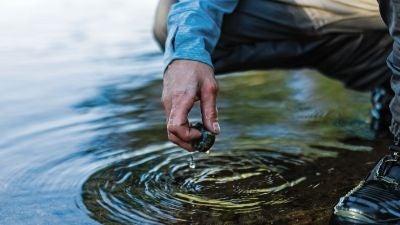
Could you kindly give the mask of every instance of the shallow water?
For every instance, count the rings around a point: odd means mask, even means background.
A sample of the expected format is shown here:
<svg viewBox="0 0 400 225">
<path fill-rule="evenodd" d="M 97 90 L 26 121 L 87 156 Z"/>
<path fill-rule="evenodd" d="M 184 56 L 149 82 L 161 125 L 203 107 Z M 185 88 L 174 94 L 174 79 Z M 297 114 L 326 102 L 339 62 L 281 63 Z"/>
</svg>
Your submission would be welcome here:
<svg viewBox="0 0 400 225">
<path fill-rule="evenodd" d="M 0 132 L 0 224 L 171 224 L 175 223 L 210 224 L 230 223 L 235 224 L 326 224 L 332 207 L 340 195 L 345 193 L 364 177 L 377 159 L 384 153 L 387 140 L 373 140 L 368 128 L 369 95 L 346 90 L 339 84 L 309 70 L 291 71 L 258 71 L 220 76 L 219 109 L 222 133 L 209 154 L 194 154 L 196 168 L 189 168 L 190 155 L 167 141 L 165 132 L 164 115 L 160 102 L 162 56 L 151 38 L 150 29 L 155 1 L 140 5 L 127 1 L 65 1 L 33 0 L 28 3 L 20 1 L 5 1 L 0 8 L 0 30 L 7 31 L 0 36 Z M 197 106 L 190 115 L 193 120 L 198 119 L 199 111 Z"/>
</svg>

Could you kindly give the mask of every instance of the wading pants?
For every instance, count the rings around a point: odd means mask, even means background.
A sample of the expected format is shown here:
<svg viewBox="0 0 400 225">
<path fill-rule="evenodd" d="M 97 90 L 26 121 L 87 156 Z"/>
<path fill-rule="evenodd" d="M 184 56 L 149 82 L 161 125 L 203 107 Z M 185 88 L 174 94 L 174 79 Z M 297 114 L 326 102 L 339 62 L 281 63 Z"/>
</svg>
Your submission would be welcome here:
<svg viewBox="0 0 400 225">
<path fill-rule="evenodd" d="M 400 138 L 400 74 L 400 0 L 380 0 L 379 2 L 381 15 L 388 27 L 389 31 L 393 38 L 394 42 L 392 51 L 389 56 L 387 60 L 387 64 L 390 69 L 392 73 L 391 86 L 395 94 L 395 95 L 391 102 L 390 107 L 391 112 L 393 120 L 391 128 L 392 133 L 393 133 L 396 139 Z"/>
</svg>

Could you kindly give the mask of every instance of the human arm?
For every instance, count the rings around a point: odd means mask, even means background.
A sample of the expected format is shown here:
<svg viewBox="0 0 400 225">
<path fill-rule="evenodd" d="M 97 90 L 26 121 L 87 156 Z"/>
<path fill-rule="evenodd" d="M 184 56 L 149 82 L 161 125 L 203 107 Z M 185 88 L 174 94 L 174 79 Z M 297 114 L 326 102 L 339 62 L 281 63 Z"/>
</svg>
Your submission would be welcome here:
<svg viewBox="0 0 400 225">
<path fill-rule="evenodd" d="M 203 123 L 208 130 L 216 134 L 220 132 L 216 102 L 218 87 L 212 66 L 211 55 L 216 45 L 220 35 L 223 15 L 232 12 L 237 4 L 237 0 L 183 0 L 175 4 L 171 9 L 168 22 L 168 35 L 166 43 L 166 48 L 164 56 L 165 64 L 168 66 L 164 75 L 163 92 L 162 101 L 166 112 L 167 120 L 167 130 L 169 140 L 187 150 L 192 151 L 191 143 L 200 137 L 200 133 L 196 130 L 189 127 L 188 114 L 192 107 L 195 101 L 200 100 L 202 119 Z"/>
</svg>

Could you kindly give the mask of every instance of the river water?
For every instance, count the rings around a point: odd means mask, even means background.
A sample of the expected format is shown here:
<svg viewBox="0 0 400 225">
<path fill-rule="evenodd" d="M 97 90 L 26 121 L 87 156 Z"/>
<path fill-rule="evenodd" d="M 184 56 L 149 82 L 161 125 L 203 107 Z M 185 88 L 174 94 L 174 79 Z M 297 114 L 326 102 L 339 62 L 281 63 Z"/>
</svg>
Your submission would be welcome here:
<svg viewBox="0 0 400 225">
<path fill-rule="evenodd" d="M 0 224 L 240 224 L 327 224 L 332 207 L 338 198 L 358 183 L 386 150 L 387 140 L 374 140 L 369 130 L 369 95 L 346 90 L 338 83 L 309 70 L 289 71 L 256 71 L 219 76 L 220 94 L 218 102 L 222 132 L 210 154 L 194 154 L 196 168 L 189 168 L 190 155 L 167 141 L 164 115 L 160 102 L 162 83 L 162 55 L 152 38 L 151 25 L 156 1 L 89 0 L 83 1 L 51 0 L 7 0 L 0 3 Z M 200 117 L 197 105 L 191 114 L 192 121 Z"/>
</svg>

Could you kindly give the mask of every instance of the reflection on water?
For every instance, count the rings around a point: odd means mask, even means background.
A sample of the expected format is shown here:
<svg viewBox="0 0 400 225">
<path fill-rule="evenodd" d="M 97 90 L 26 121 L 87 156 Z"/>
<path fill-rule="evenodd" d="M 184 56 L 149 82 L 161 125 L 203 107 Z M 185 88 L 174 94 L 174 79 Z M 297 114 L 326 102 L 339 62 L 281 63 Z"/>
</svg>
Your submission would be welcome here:
<svg viewBox="0 0 400 225">
<path fill-rule="evenodd" d="M 196 168 L 189 168 L 190 155 L 167 141 L 164 114 L 160 103 L 161 83 L 161 55 L 151 39 L 150 26 L 155 0 L 138 5 L 133 1 L 70 1 L 33 0 L 28 3 L 19 1 L 4 1 L 1 8 L 0 30 L 8 30 L 7 35 L 0 35 L 0 78 L 0 132 L 0 224 L 171 224 L 175 223 L 212 224 L 230 223 L 235 224 L 326 224 L 331 208 L 340 195 L 344 194 L 365 176 L 379 156 L 385 153 L 385 140 L 373 141 L 368 130 L 369 95 L 344 90 L 339 83 L 330 81 L 311 71 L 287 71 L 253 72 L 227 75 L 219 78 L 221 90 L 218 102 L 222 132 L 210 154 L 194 154 Z M 194 119 L 200 117 L 197 105 L 190 116 Z"/>
<path fill-rule="evenodd" d="M 91 110 L 115 112 L 115 116 L 108 116 L 112 121 L 108 135 L 96 137 L 92 145 L 94 154 L 99 154 L 108 159 L 102 168 L 91 175 L 82 187 L 83 202 L 92 218 L 103 223 L 132 223 L 165 224 L 186 222 L 211 224 L 220 222 L 265 223 L 276 223 L 302 220 L 309 224 L 309 218 L 325 223 L 331 207 L 339 195 L 350 188 L 367 173 L 368 166 L 349 176 L 349 166 L 365 166 L 365 160 L 358 161 L 357 157 L 375 157 L 370 153 L 376 145 L 370 138 L 368 127 L 368 95 L 346 91 L 337 83 L 332 82 L 311 71 L 287 72 L 272 71 L 268 72 L 250 72 L 246 74 L 228 75 L 219 79 L 221 89 L 220 100 L 220 118 L 223 131 L 210 154 L 195 153 L 196 169 L 190 169 L 190 154 L 165 141 L 165 126 L 159 99 L 161 80 L 155 80 L 137 89 L 104 92 L 101 97 L 107 104 L 93 105 L 97 97 L 77 107 L 87 107 Z M 199 110 L 197 106 L 191 114 L 191 118 L 199 117 Z M 352 158 L 354 162 L 340 158 L 342 154 Z M 343 174 L 335 174 L 335 170 L 340 171 L 344 168 Z M 315 208 L 310 208 L 309 204 L 316 204 Z M 120 90 L 117 84 L 113 89 Z M 321 191 L 324 197 L 318 196 Z"/>
<path fill-rule="evenodd" d="M 122 223 L 135 222 L 140 223 L 176 221 L 189 221 L 198 214 L 210 213 L 214 216 L 218 217 L 231 211 L 238 213 L 245 213 L 259 211 L 268 205 L 281 204 L 291 200 L 284 196 L 278 196 L 279 191 L 296 184 L 306 179 L 305 177 L 294 178 L 289 175 L 285 178 L 282 174 L 288 173 L 288 169 L 302 164 L 302 161 L 295 158 L 277 153 L 271 153 L 266 150 L 259 150 L 245 149 L 241 151 L 219 152 L 197 158 L 196 169 L 189 169 L 187 161 L 187 155 L 177 148 L 164 146 L 166 147 L 149 150 L 134 159 L 130 158 L 99 171 L 90 178 L 83 188 L 84 198 L 85 203 L 89 210 L 95 211 L 99 214 Z M 272 193 L 278 193 L 273 199 L 264 197 Z"/>
</svg>

